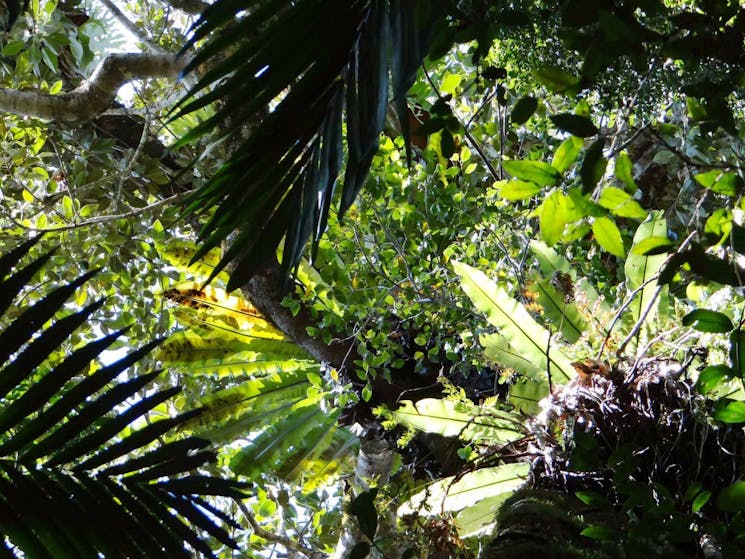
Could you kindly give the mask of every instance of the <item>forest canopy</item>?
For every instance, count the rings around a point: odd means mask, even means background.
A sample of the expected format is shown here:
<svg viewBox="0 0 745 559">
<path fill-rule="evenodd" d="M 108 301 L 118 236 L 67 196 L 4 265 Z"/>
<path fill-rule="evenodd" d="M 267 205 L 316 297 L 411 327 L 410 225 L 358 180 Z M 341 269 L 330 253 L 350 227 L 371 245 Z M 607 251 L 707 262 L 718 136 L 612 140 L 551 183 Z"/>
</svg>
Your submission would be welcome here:
<svg viewBox="0 0 745 559">
<path fill-rule="evenodd" d="M 10 557 L 529 557 L 741 557 L 745 534 L 745 298 L 744 129 L 745 11 L 737 1 L 535 1 L 515 3 L 478 0 L 165 0 L 142 2 L 32 0 L 6 3 L 6 31 L 0 39 L 0 135 L 3 310 L 0 341 L 0 551 Z"/>
</svg>

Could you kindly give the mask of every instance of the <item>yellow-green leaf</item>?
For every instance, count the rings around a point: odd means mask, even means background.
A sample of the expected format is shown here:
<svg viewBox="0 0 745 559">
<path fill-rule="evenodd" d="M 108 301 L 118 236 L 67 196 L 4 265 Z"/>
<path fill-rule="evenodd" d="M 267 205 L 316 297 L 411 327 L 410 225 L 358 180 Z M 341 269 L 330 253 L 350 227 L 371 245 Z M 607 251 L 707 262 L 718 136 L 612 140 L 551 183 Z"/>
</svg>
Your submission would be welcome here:
<svg viewBox="0 0 745 559">
<path fill-rule="evenodd" d="M 593 233 L 596 240 L 604 250 L 617 257 L 624 258 L 625 254 L 622 238 L 619 230 L 615 223 L 608 217 L 599 217 L 594 220 L 593 225 Z"/>
</svg>

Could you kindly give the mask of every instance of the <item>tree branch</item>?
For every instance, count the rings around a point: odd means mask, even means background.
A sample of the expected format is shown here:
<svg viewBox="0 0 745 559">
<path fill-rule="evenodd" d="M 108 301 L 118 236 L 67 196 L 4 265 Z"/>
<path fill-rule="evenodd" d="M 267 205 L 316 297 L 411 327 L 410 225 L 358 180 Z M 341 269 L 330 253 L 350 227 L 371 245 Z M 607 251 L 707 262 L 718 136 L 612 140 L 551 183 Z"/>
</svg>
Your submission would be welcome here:
<svg viewBox="0 0 745 559">
<path fill-rule="evenodd" d="M 162 53 L 166 52 L 163 48 L 153 42 L 142 29 L 138 28 L 111 0 L 100 0 L 100 1 L 122 25 L 150 50 L 155 53 Z"/>
<path fill-rule="evenodd" d="M 299 313 L 295 315 L 287 308 L 281 304 L 286 293 L 283 287 L 284 283 L 280 273 L 279 265 L 275 261 L 263 267 L 246 285 L 241 288 L 261 314 L 299 346 L 320 362 L 328 363 L 337 368 L 343 367 L 354 347 L 354 343 L 336 340 L 329 344 L 324 343 L 321 339 L 310 336 L 307 331 L 307 326 L 317 326 L 317 321 L 313 318 L 305 307 L 301 306 Z"/>
<path fill-rule="evenodd" d="M 255 535 L 268 541 L 274 542 L 278 543 L 288 549 L 302 554 L 307 557 L 315 559 L 324 557 L 324 555 L 304 546 L 300 543 L 284 536 L 267 531 L 260 526 L 253 515 L 244 503 L 236 499 L 235 502 L 251 526 Z"/>
<path fill-rule="evenodd" d="M 0 112 L 4 112 L 47 120 L 70 126 L 78 125 L 104 112 L 111 104 L 121 86 L 133 80 L 152 78 L 163 78 L 176 79 L 185 66 L 188 60 L 174 55 L 132 53 L 110 54 L 100 63 L 89 79 L 75 89 L 66 93 L 55 95 L 33 91 L 21 91 L 12 89 L 0 88 Z"/>
<path fill-rule="evenodd" d="M 183 12 L 193 15 L 200 15 L 210 4 L 201 0 L 165 0 L 166 3 Z"/>
</svg>

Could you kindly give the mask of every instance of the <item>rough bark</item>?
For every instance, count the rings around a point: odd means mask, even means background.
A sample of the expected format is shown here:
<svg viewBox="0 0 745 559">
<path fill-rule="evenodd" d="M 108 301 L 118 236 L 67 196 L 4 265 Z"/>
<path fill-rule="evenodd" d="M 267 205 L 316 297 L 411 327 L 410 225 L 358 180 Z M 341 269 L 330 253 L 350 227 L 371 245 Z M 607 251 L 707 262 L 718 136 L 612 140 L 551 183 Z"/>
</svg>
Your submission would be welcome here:
<svg viewBox="0 0 745 559">
<path fill-rule="evenodd" d="M 284 284 L 277 261 L 266 265 L 241 289 L 266 318 L 300 347 L 320 362 L 327 363 L 337 368 L 341 368 L 353 358 L 352 354 L 354 346 L 352 340 L 333 339 L 331 344 L 326 344 L 321 339 L 310 336 L 307 331 L 307 327 L 312 326 L 317 327 L 317 322 L 305 307 L 301 306 L 299 313 L 295 315 L 287 308 L 281 304 L 285 294 Z"/>
<path fill-rule="evenodd" d="M 105 111 L 112 103 L 120 87 L 132 80 L 152 78 L 163 78 L 176 79 L 186 64 L 187 59 L 165 54 L 122 53 L 109 55 L 101 62 L 89 79 L 72 91 L 56 95 L 32 91 L 21 91 L 12 89 L 0 88 L 0 111 L 52 121 L 62 125 L 75 126 L 94 118 Z"/>
</svg>

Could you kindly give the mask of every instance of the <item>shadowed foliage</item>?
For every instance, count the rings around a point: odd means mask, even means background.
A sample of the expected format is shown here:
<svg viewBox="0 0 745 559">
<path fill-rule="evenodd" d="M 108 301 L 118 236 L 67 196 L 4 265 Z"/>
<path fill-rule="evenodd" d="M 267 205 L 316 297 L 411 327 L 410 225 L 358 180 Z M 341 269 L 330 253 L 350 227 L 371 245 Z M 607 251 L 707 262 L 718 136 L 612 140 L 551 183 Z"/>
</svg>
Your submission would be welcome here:
<svg viewBox="0 0 745 559">
<path fill-rule="evenodd" d="M 150 412 L 180 392 L 178 387 L 162 390 L 151 387 L 160 370 L 118 382 L 118 377 L 159 343 L 153 342 L 102 368 L 94 362 L 125 330 L 120 331 L 80 346 L 60 360 L 52 359 L 63 343 L 103 304 L 101 300 L 58 318 L 67 300 L 95 271 L 58 287 L 28 308 L 24 308 L 0 334 L 0 529 L 0 556 L 12 558 L 17 551 L 30 558 L 133 557 L 214 557 L 215 545 L 237 546 L 227 529 L 240 529 L 234 521 L 208 501 L 212 497 L 243 499 L 242 484 L 199 472 L 216 457 L 207 440 L 191 437 L 177 439 L 167 437 L 174 427 L 200 414 L 199 409 L 166 419 L 150 418 Z M 18 264 L 36 242 L 35 238 L 0 258 L 0 312 L 7 311 L 54 252 L 50 251 L 21 268 Z"/>
</svg>

